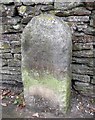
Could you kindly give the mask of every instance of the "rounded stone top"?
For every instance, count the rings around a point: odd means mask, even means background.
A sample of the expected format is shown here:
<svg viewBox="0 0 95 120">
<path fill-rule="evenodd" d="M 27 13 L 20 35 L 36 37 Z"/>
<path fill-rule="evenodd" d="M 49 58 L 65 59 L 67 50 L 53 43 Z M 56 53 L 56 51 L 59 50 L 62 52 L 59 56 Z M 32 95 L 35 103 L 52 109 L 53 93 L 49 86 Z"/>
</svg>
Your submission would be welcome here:
<svg viewBox="0 0 95 120">
<path fill-rule="evenodd" d="M 42 14 L 38 16 L 36 16 L 33 18 L 32 19 L 25 28 L 23 32 L 24 33 L 25 31 L 25 34 L 27 30 L 28 31 L 30 32 L 31 30 L 31 36 L 33 32 L 33 34 L 39 33 L 43 31 L 45 35 L 46 34 L 49 35 L 49 31 L 51 33 L 58 33 L 56 36 L 59 34 L 60 34 L 60 36 L 64 34 L 65 37 L 69 38 L 70 37 L 71 39 L 71 30 L 69 26 L 66 22 L 62 20 L 63 19 L 56 16 L 49 14 Z M 47 31 L 47 33 L 44 32 Z"/>
<path fill-rule="evenodd" d="M 68 25 L 60 18 L 56 16 L 49 14 L 42 14 L 38 16 L 36 16 L 33 18 L 31 20 L 27 25 L 24 30 L 22 34 L 21 43 L 22 41 L 22 55 L 24 60 L 23 60 L 25 64 L 29 63 L 28 65 L 24 65 L 31 69 L 33 67 L 38 70 L 38 69 L 43 70 L 43 68 L 47 69 L 50 69 L 50 71 L 53 71 L 53 69 L 56 69 L 56 71 L 63 71 L 64 68 L 64 71 L 67 71 L 68 68 L 70 63 L 70 59 L 72 47 L 71 31 Z M 49 65 L 49 68 L 48 67 Z"/>
</svg>

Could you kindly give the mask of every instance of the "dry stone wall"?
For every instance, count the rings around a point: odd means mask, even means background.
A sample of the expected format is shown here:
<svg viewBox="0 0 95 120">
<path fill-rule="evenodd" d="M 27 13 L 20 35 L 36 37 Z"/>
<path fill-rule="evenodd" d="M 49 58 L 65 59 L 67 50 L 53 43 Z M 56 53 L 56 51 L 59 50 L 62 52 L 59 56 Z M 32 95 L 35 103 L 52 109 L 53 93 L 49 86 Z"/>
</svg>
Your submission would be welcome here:
<svg viewBox="0 0 95 120">
<path fill-rule="evenodd" d="M 2 40 L 2 45 L 0 49 L 2 50 L 2 70 L 0 74 L 2 74 L 2 78 L 1 81 L 4 85 L 8 85 L 8 84 L 12 85 L 16 86 L 14 85 L 22 86 L 21 71 L 21 35 L 23 30 L 30 20 L 35 16 L 37 16 L 43 13 L 48 13 L 60 17 L 65 21 L 66 21 L 71 28 L 73 37 L 73 45 L 72 66 L 72 73 L 73 73 L 72 77 L 73 88 L 86 95 L 95 96 L 93 90 L 93 88 L 95 84 L 95 75 L 94 77 L 95 66 L 94 62 L 95 56 L 94 51 L 95 53 L 95 2 L 78 2 L 71 4 L 68 2 L 62 2 L 62 0 L 60 2 L 51 0 L 47 2 L 43 1 L 45 0 L 38 2 L 40 1 L 34 2 L 35 1 L 29 2 L 30 1 L 26 2 L 25 0 L 18 1 L 20 2 L 13 1 L 9 0 L 11 1 L 4 1 L 0 3 L 0 20 L 2 20 L 2 37 L 1 42 Z"/>
</svg>

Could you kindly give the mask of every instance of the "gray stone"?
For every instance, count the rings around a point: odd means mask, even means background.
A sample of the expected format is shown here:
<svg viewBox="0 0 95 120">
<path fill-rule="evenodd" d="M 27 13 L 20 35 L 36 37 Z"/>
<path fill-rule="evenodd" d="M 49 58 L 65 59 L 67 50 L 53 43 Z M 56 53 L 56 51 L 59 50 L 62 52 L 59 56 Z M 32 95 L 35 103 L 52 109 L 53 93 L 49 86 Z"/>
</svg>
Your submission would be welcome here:
<svg viewBox="0 0 95 120">
<path fill-rule="evenodd" d="M 70 86 L 71 80 L 70 73 L 71 53 L 72 46 L 71 39 L 71 32 L 67 24 L 59 18 L 55 16 L 48 14 L 42 14 L 44 15 L 37 16 L 32 19 L 28 24 L 26 27 L 23 32 L 21 42 L 22 40 L 22 79 L 24 83 L 24 92 L 26 103 L 31 105 L 31 107 L 35 106 L 37 104 L 31 104 L 33 101 L 34 100 L 29 98 L 31 98 L 31 96 L 36 99 L 35 96 L 39 96 L 37 97 L 47 100 L 44 102 L 48 101 L 48 105 L 49 107 L 64 113 L 68 110 L 70 103 Z M 41 105 L 42 107 L 43 103 L 43 101 Z"/>
<path fill-rule="evenodd" d="M 81 58 L 73 57 L 72 60 L 73 65 L 74 64 L 78 63 L 76 64 L 82 64 L 86 65 L 90 67 L 93 67 L 94 63 L 93 65 L 93 58 Z"/>
<path fill-rule="evenodd" d="M 93 90 L 94 86 L 88 83 L 79 82 L 75 82 L 75 89 L 81 93 L 82 94 L 86 96 L 90 96 L 95 97 L 95 94 Z"/>
<path fill-rule="evenodd" d="M 53 3 L 54 0 L 18 0 L 25 3 L 26 2 L 27 3 L 28 2 L 32 3 L 31 2 L 36 4 L 43 3 L 41 4 L 46 4 Z"/>
<path fill-rule="evenodd" d="M 21 79 L 21 76 L 17 75 L 13 75 L 13 76 L 9 74 L 8 75 L 4 75 L 4 73 L 2 76 L 2 80 L 6 80 L 10 81 L 8 80 L 13 81 Z"/>
<path fill-rule="evenodd" d="M 2 53 L 2 58 L 7 59 L 11 59 L 12 58 L 12 54 L 10 53 L 4 53 L 3 55 Z"/>
<path fill-rule="evenodd" d="M 93 10 L 91 15 L 90 26 L 91 26 L 95 28 L 95 10 Z"/>
<path fill-rule="evenodd" d="M 2 8 L 2 4 L 0 4 L 0 18 L 2 15 L 2 10 L 3 12 Z"/>
<path fill-rule="evenodd" d="M 93 43 L 77 43 L 73 44 L 73 50 L 88 50 L 93 49 Z"/>
<path fill-rule="evenodd" d="M 91 79 L 91 83 L 95 85 L 95 76 L 94 74 L 92 81 Z"/>
<path fill-rule="evenodd" d="M 70 15 L 80 15 L 78 16 L 86 15 L 90 15 L 91 13 L 92 12 L 88 10 L 84 7 L 77 7 L 75 8 L 70 11 Z"/>
<path fill-rule="evenodd" d="M 41 9 L 41 10 L 47 12 L 45 11 L 53 10 L 54 9 L 53 5 L 44 5 L 46 6 L 42 6 Z"/>
<path fill-rule="evenodd" d="M 11 59 L 12 60 L 8 60 L 8 66 L 11 67 L 16 67 L 21 66 L 21 62 L 19 60 L 15 60 Z"/>
<path fill-rule="evenodd" d="M 69 22 L 73 22 L 71 21 L 76 22 L 88 22 L 89 20 L 89 16 L 69 16 L 68 19 Z"/>
<path fill-rule="evenodd" d="M 81 64 L 83 65 L 76 64 L 72 64 L 72 71 L 75 75 L 76 72 L 76 74 L 87 75 L 93 75 L 93 68 L 92 67 L 88 67 L 88 66 Z"/>
<path fill-rule="evenodd" d="M 90 35 L 94 35 L 95 37 L 95 28 L 91 27 L 89 27 L 83 31 L 85 32 L 83 33 Z"/>
<path fill-rule="evenodd" d="M 8 4 L 12 2 L 14 2 L 14 0 L 0 0 L 0 3 Z"/>
<path fill-rule="evenodd" d="M 73 74 L 72 78 L 73 76 L 73 80 L 76 80 L 81 81 L 87 83 L 85 82 L 90 82 L 90 76 L 86 75 Z"/>
<path fill-rule="evenodd" d="M 34 2 L 30 2 L 30 0 L 27 0 L 27 3 L 26 0 L 22 0 L 24 5 L 28 5 L 26 6 L 30 5 L 28 6 L 34 6 L 36 4 Z"/>
<path fill-rule="evenodd" d="M 94 54 L 93 55 L 93 50 L 83 50 L 81 51 L 73 51 L 73 57 L 80 57 L 78 58 L 82 57 L 85 57 L 90 58 L 88 57 L 92 58 Z"/>
<path fill-rule="evenodd" d="M 81 35 L 79 32 L 78 34 L 74 34 L 73 39 L 73 43 L 93 43 L 93 41 L 95 38 L 94 36 L 88 35 L 84 35 L 86 34 Z"/>
<path fill-rule="evenodd" d="M 2 23 L 6 25 L 8 24 L 13 25 L 15 25 L 21 21 L 21 17 L 9 17 L 11 18 L 7 17 L 2 17 Z"/>
<path fill-rule="evenodd" d="M 83 4 L 79 1 L 81 0 L 77 0 L 77 2 L 74 0 L 55 0 L 54 3 L 54 5 L 55 9 L 59 9 L 63 10 L 70 9 L 74 8 L 74 7 L 82 5 Z"/>
<path fill-rule="evenodd" d="M 25 5 L 21 6 L 18 6 L 17 9 L 20 16 L 26 16 L 24 17 L 28 16 L 27 17 L 30 15 L 33 15 L 35 10 L 35 7 L 30 6 L 26 6 Z"/>
<path fill-rule="evenodd" d="M 1 12 L 3 17 L 9 17 L 14 16 L 15 8 L 15 6 L 8 6 L 2 5 L 2 10 L 1 8 L 2 11 Z"/>
<path fill-rule="evenodd" d="M 29 16 L 31 15 L 28 16 L 23 18 L 21 22 L 23 24 L 27 24 L 33 17 L 33 15 Z"/>
<path fill-rule="evenodd" d="M 21 53 L 21 47 L 20 46 L 18 47 L 11 48 L 11 53 L 13 53 L 17 54 Z"/>
<path fill-rule="evenodd" d="M 20 41 L 20 34 L 18 33 L 16 34 L 6 34 L 2 35 L 2 40 L 5 41 L 11 41 L 9 42 L 13 41 L 11 42 L 16 41 Z"/>
<path fill-rule="evenodd" d="M 17 60 L 21 60 L 21 54 L 14 54 L 14 59 Z"/>
<path fill-rule="evenodd" d="M 55 14 L 60 17 L 75 16 L 73 15 L 77 16 L 81 16 L 86 15 L 86 16 L 91 14 L 91 11 L 88 10 L 84 7 L 76 7 L 76 8 L 69 10 L 58 10 L 60 11 L 57 10 Z"/>
<path fill-rule="evenodd" d="M 3 59 L 2 62 L 2 67 L 7 66 L 8 66 L 8 61 L 5 59 Z"/>
<path fill-rule="evenodd" d="M 95 1 L 91 0 L 92 1 L 87 0 L 89 1 L 85 2 L 85 7 L 89 10 L 94 10 L 95 8 Z"/>
<path fill-rule="evenodd" d="M 1 26 L 3 27 L 3 33 L 17 33 L 22 32 L 24 27 L 26 27 L 24 25 L 20 24 L 12 25 L 9 24 Z"/>
</svg>

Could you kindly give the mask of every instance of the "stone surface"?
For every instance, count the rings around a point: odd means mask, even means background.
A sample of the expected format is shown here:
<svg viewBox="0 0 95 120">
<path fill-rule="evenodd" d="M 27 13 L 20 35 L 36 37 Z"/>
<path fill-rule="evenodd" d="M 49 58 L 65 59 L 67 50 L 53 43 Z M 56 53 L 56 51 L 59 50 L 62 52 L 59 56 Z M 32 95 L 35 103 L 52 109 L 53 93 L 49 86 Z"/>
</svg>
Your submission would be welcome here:
<svg viewBox="0 0 95 120">
<path fill-rule="evenodd" d="M 36 4 L 42 3 L 43 4 L 48 4 L 53 2 L 55 0 L 20 0 L 18 1 L 25 2 L 32 2 Z"/>
<path fill-rule="evenodd" d="M 62 9 L 60 10 L 68 9 L 72 9 L 73 7 L 78 6 L 81 4 L 80 0 L 77 0 L 77 2 L 74 0 L 55 0 L 54 3 L 55 10 L 56 9 Z"/>
<path fill-rule="evenodd" d="M 73 65 L 74 64 L 79 63 L 77 64 L 82 64 L 86 65 L 90 67 L 93 67 L 94 63 L 93 65 L 93 58 L 87 58 L 89 59 L 85 58 L 79 58 L 73 57 L 72 60 Z"/>
<path fill-rule="evenodd" d="M 92 81 L 91 79 L 91 83 L 95 85 L 95 76 L 94 74 Z"/>
<path fill-rule="evenodd" d="M 85 35 L 86 34 L 95 36 L 95 28 L 91 27 L 88 27 L 88 28 L 84 30 Z"/>
<path fill-rule="evenodd" d="M 93 68 L 91 67 L 89 67 L 85 65 L 80 64 L 82 65 L 78 64 L 73 64 L 72 67 L 72 71 L 75 75 L 76 72 L 76 74 L 87 75 L 93 75 Z"/>
<path fill-rule="evenodd" d="M 72 76 L 74 81 L 75 80 L 78 81 L 76 80 L 84 82 L 87 83 L 85 82 L 90 82 L 90 76 L 86 75 L 82 75 L 74 74 Z"/>
<path fill-rule="evenodd" d="M 91 13 L 92 12 L 88 10 L 84 7 L 79 7 L 75 8 L 70 11 L 70 15 L 80 15 L 78 16 L 86 15 L 90 15 Z"/>
<path fill-rule="evenodd" d="M 16 41 L 20 41 L 20 36 L 23 30 L 22 27 L 25 27 L 30 20 L 35 16 L 37 16 L 42 13 L 49 13 L 58 16 L 62 19 L 66 21 L 71 28 L 73 35 L 73 40 L 72 38 L 73 46 L 73 57 L 72 62 L 77 68 L 77 65 L 85 65 L 91 69 L 95 67 L 94 59 L 95 57 L 95 29 L 94 31 L 95 25 L 95 1 L 93 4 L 92 0 L 89 1 L 91 2 L 85 2 L 77 3 L 77 2 L 73 4 L 67 1 L 61 0 L 50 0 L 47 2 L 46 0 L 42 0 L 45 1 L 43 2 L 40 0 L 35 1 L 37 2 L 30 2 L 31 0 L 1 0 L 0 2 L 2 1 L 2 4 L 0 4 L 0 33 L 2 33 L 1 29 L 2 29 L 1 25 L 6 25 L 2 28 L 5 28 L 5 31 L 3 31 L 2 40 L 1 38 L 0 44 L 2 42 L 4 43 L 4 47 L 0 46 L 0 51 L 2 50 L 3 55 L 3 61 L 0 59 L 0 66 L 1 65 L 3 65 L 3 71 L 0 70 L 1 73 L 2 71 L 2 74 L 10 74 L 13 76 L 18 75 L 16 74 L 21 75 L 20 69 L 20 65 L 19 68 L 17 66 L 11 67 L 8 66 L 8 61 L 18 61 L 18 63 L 21 59 L 20 42 L 17 43 Z M 92 72 L 95 73 L 95 71 L 90 72 L 89 76 L 88 74 L 88 70 L 84 67 L 81 68 L 85 71 L 82 71 L 81 69 L 80 73 L 74 73 L 73 71 L 73 74 L 75 74 L 80 77 L 78 77 L 78 81 L 81 83 L 84 78 L 85 77 L 85 82 L 86 80 L 85 74 L 84 76 L 84 73 L 87 74 L 87 81 L 90 77 L 90 81 L 89 83 L 93 84 L 95 87 L 95 77 L 93 80 Z M 24 8 L 20 6 L 26 6 L 26 8 L 25 13 L 24 11 L 18 8 Z M 87 92 L 84 91 L 84 95 L 87 94 Z M 2 55 L 0 53 L 0 57 L 1 59 L 2 57 Z M 52 10 L 52 5 L 55 8 L 53 9 Z M 92 50 L 92 45 L 94 42 L 93 48 Z M 11 81 L 14 85 L 15 85 L 15 82 L 13 82 Z M 90 89 L 88 93 L 89 95 L 90 95 Z M 5 80 L 3 80 L 8 82 L 5 83 L 11 83 Z M 76 81 L 74 78 L 72 81 Z M 19 26 L 21 28 L 18 30 Z M 90 43 L 91 45 L 91 50 L 90 47 Z M 83 86 L 86 87 L 86 84 Z M 1 64 L 1 60 L 3 63 Z M 81 77 L 83 74 L 83 78 Z M 77 84 L 77 86 L 81 86 L 79 85 Z M 81 91 L 81 90 L 82 89 L 78 90 Z M 85 0 L 88 1 L 90 0 Z M 93 51 L 93 55 L 92 53 Z M 81 76 L 80 74 L 81 72 Z"/>
<path fill-rule="evenodd" d="M 46 6 L 42 6 L 41 9 L 42 11 L 46 11 L 53 10 L 54 9 L 53 5 L 44 5 Z"/>
<path fill-rule="evenodd" d="M 73 57 L 78 57 L 79 58 L 84 57 L 85 59 L 85 57 L 89 58 L 93 58 L 93 54 L 94 56 L 93 51 L 94 50 L 84 50 L 80 51 L 73 51 Z"/>
<path fill-rule="evenodd" d="M 89 16 L 69 16 L 68 19 L 68 21 L 73 22 L 71 21 L 76 22 L 88 22 L 89 20 Z"/>
<path fill-rule="evenodd" d="M 71 32 L 67 24 L 59 18 L 49 14 L 45 14 L 33 18 L 28 24 L 24 30 L 23 32 L 21 42 L 22 40 L 22 77 L 24 84 L 25 94 L 24 92 L 25 96 L 26 101 L 27 101 L 32 97 L 38 96 L 39 98 L 46 99 L 45 103 L 47 101 L 48 101 L 48 105 L 50 105 L 51 109 L 54 109 L 64 113 L 68 110 L 70 103 L 70 87 L 71 81 L 70 72 L 71 52 L 72 47 L 71 38 Z M 33 107 L 32 104 L 31 107 Z M 43 101 L 42 104 L 43 106 Z"/>
<path fill-rule="evenodd" d="M 95 94 L 93 90 L 94 86 L 88 83 L 84 83 L 80 82 L 82 83 L 78 82 L 75 82 L 75 89 L 81 93 L 82 94 L 86 96 L 92 97 L 90 96 L 95 97 Z M 90 94 L 89 95 L 89 93 L 90 93 Z"/>
<path fill-rule="evenodd" d="M 76 43 L 74 44 L 73 45 L 73 50 L 88 50 L 93 49 L 93 43 L 83 43 L 85 44 L 81 43 Z"/>
<path fill-rule="evenodd" d="M 1 12 L 3 17 L 6 17 L 9 16 L 7 17 L 14 16 L 15 8 L 15 6 L 10 6 L 2 5 L 2 7 Z"/>
<path fill-rule="evenodd" d="M 82 34 L 84 35 L 79 34 L 75 34 L 73 37 L 73 43 L 84 43 L 82 44 L 89 43 L 93 43 L 93 41 L 95 38 L 94 36 L 88 35 Z"/>
</svg>

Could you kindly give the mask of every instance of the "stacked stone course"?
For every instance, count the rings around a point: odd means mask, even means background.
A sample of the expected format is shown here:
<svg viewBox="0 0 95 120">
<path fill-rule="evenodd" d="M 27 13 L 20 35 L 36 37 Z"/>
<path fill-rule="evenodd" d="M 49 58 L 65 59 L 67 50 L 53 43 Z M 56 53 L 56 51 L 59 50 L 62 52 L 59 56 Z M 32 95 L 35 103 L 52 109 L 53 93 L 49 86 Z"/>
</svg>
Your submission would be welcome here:
<svg viewBox="0 0 95 120">
<path fill-rule="evenodd" d="M 9 84 L 16 85 L 21 84 L 21 40 L 21 34 L 23 30 L 30 20 L 35 16 L 45 13 L 53 14 L 57 16 L 62 18 L 65 22 L 66 21 L 71 28 L 73 36 L 73 43 L 72 68 L 72 73 L 73 73 L 72 77 L 73 87 L 80 92 L 86 95 L 95 96 L 93 90 L 93 88 L 95 84 L 95 77 L 94 73 L 95 69 L 94 58 L 95 60 L 95 53 L 94 55 L 95 49 L 95 2 L 83 2 L 77 3 L 77 2 L 72 4 L 63 2 L 62 3 L 57 1 L 57 0 L 55 2 L 51 0 L 48 2 L 29 2 L 25 2 L 25 0 L 18 2 L 10 0 L 8 2 L 4 1 L 0 3 L 0 9 L 1 13 L 0 14 L 0 20 L 2 20 L 2 45 L 0 49 L 2 49 L 2 70 L 0 74 L 2 74 L 2 80 L 1 80 L 3 84 Z"/>
</svg>

